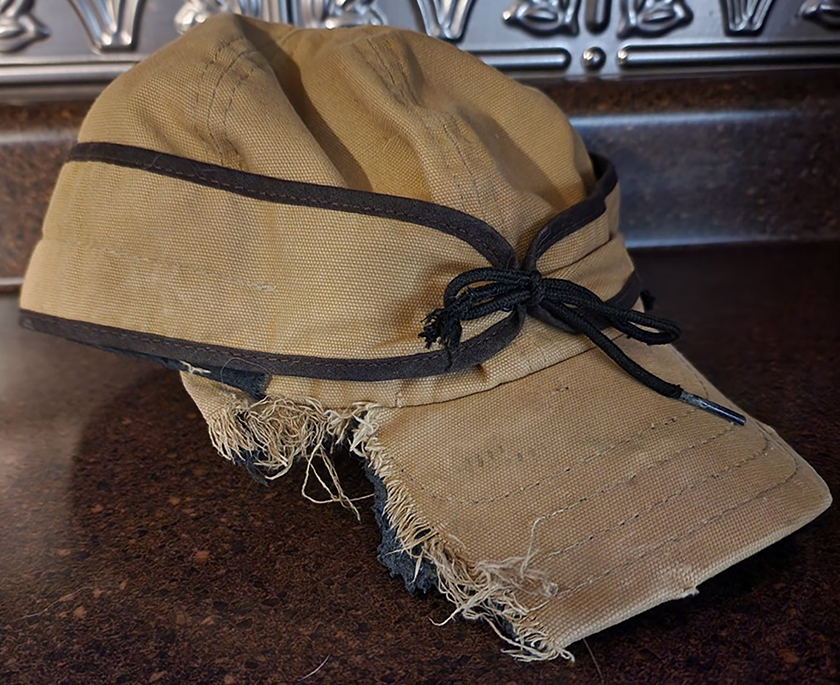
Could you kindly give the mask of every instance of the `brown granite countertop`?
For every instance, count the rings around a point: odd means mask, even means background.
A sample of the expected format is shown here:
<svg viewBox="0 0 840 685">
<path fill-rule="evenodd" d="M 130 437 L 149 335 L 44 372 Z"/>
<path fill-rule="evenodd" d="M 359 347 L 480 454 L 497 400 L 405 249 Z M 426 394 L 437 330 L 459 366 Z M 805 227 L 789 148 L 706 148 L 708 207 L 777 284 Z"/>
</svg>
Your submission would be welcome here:
<svg viewBox="0 0 840 685">
<path fill-rule="evenodd" d="M 375 560 L 379 534 L 368 510 L 359 523 L 338 506 L 318 506 L 299 497 L 300 472 L 266 489 L 214 454 L 204 425 L 173 372 L 18 329 L 14 296 L 0 297 L 0 683 L 600 683 L 837 683 L 840 654 L 840 518 L 836 505 L 806 528 L 702 585 L 698 597 L 664 605 L 571 647 L 578 661 L 522 665 L 500 654 L 498 639 L 485 627 L 458 621 L 435 627 L 450 609 L 441 597 L 413 598 Z M 840 243 L 644 251 L 635 254 L 641 274 L 659 297 L 660 312 L 680 320 L 685 333 L 680 348 L 720 387 L 746 409 L 776 427 L 811 462 L 837 494 L 840 490 L 840 414 L 836 403 L 840 379 Z M 369 488 L 357 464 L 345 460 L 340 473 L 349 491 L 362 495 Z"/>
</svg>

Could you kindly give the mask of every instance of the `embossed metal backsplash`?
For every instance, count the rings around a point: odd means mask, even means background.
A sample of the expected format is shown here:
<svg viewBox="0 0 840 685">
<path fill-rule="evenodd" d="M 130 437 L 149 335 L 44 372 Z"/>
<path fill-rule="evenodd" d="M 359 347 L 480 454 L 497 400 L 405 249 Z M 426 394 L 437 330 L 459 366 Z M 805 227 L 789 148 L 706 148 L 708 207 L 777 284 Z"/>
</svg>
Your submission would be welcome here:
<svg viewBox="0 0 840 685">
<path fill-rule="evenodd" d="M 415 29 L 456 44 L 495 66 L 523 75 L 555 77 L 614 76 L 840 65 L 840 0 L 0 0 L 0 85 L 105 83 L 146 55 L 216 12 L 233 12 L 272 21 L 286 21 L 301 26 L 341 27 L 362 24 L 385 24 Z"/>
</svg>

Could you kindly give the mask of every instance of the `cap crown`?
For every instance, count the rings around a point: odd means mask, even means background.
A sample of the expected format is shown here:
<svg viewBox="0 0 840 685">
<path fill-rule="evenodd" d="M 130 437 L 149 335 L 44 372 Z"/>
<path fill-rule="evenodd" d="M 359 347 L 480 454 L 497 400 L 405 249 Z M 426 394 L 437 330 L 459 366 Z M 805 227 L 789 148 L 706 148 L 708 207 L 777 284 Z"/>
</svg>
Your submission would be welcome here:
<svg viewBox="0 0 840 685">
<path fill-rule="evenodd" d="M 59 319 L 71 338 L 193 363 L 268 372 L 275 391 L 319 397 L 328 404 L 368 398 L 386 404 L 437 401 L 475 392 L 527 374 L 588 348 L 591 343 L 515 313 L 499 313 L 465 324 L 463 344 L 454 356 L 441 349 L 427 350 L 418 335 L 425 315 L 440 305 L 447 282 L 464 271 L 485 266 L 517 267 L 542 228 L 559 214 L 536 267 L 546 276 L 577 281 L 605 299 L 627 295 L 632 266 L 617 233 L 618 194 L 612 177 L 598 179 L 585 148 L 559 109 L 543 93 L 516 83 L 451 45 L 419 34 L 383 27 L 307 31 L 222 15 L 193 30 L 117 79 L 92 106 L 70 160 L 62 171 L 24 287 L 22 308 Z"/>
</svg>

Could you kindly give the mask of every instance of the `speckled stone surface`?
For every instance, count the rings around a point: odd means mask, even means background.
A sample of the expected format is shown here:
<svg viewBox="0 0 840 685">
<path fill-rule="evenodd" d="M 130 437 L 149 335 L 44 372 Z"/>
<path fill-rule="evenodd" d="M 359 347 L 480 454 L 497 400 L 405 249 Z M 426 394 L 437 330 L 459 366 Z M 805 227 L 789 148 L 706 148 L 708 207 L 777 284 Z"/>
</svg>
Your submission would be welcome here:
<svg viewBox="0 0 840 685">
<path fill-rule="evenodd" d="M 840 190 L 836 152 L 840 136 L 840 92 L 836 70 L 665 81 L 588 81 L 545 87 L 548 93 L 572 118 L 590 148 L 613 159 L 622 185 L 622 227 L 630 243 L 636 245 L 781 239 L 820 240 L 840 238 L 837 198 Z M 0 269 L 0 277 L 20 277 L 35 241 L 57 172 L 88 106 L 88 104 L 0 107 Z"/>
<path fill-rule="evenodd" d="M 836 152 L 840 143 L 840 93 L 837 72 L 825 71 L 816 73 L 784 76 L 763 74 L 749 77 L 650 82 L 618 82 L 581 85 L 567 93 L 559 87 L 548 92 L 569 114 L 590 149 L 609 156 L 615 163 L 622 189 L 622 229 L 631 244 L 638 246 L 736 241 L 799 240 L 835 240 L 840 238 L 840 180 Z"/>
<path fill-rule="evenodd" d="M 837 504 L 801 531 L 700 586 L 699 596 L 662 606 L 572 646 L 576 663 L 520 664 L 500 654 L 500 642 L 487 627 L 458 620 L 437 628 L 450 609 L 441 597 L 413 598 L 375 561 L 378 533 L 367 507 L 360 523 L 337 505 L 317 505 L 300 498 L 300 469 L 266 490 L 213 452 L 203 423 L 173 372 L 17 328 L 14 297 L 0 297 L 0 684 L 55 683 L 297 683 L 466 683 L 837 683 L 840 657 L 840 521 Z M 840 489 L 840 417 L 835 396 L 840 383 L 840 325 L 835 312 L 840 289 L 840 244 L 650 250 L 636 253 L 639 270 L 657 296 L 659 313 L 678 319 L 685 332 L 679 347 L 726 393 L 789 439 L 838 493 Z M 370 490 L 357 462 L 339 459 L 343 484 L 355 496 Z"/>
</svg>

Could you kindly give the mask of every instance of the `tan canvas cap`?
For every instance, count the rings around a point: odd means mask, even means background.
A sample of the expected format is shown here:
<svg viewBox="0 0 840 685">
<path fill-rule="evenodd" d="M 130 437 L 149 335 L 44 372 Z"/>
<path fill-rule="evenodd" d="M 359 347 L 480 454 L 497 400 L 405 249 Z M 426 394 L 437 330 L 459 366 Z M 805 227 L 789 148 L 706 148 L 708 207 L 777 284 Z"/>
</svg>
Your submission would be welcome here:
<svg viewBox="0 0 840 685">
<path fill-rule="evenodd" d="M 354 506 L 339 485 L 330 456 L 341 443 L 362 459 L 377 490 L 385 562 L 411 589 L 437 587 L 453 604 L 453 616 L 487 619 L 518 659 L 569 657 L 567 645 L 660 603 L 693 594 L 699 583 L 806 524 L 830 504 L 830 494 L 817 474 L 766 425 L 742 415 L 670 345 L 679 332 L 675 325 L 644 312 L 638 279 L 618 231 L 619 203 L 615 173 L 607 160 L 590 156 L 558 108 L 544 94 L 518 84 L 443 41 L 384 27 L 308 31 L 229 16 L 211 19 L 117 79 L 93 105 L 60 178 L 22 291 L 22 324 L 103 348 L 155 359 L 182 372 L 184 384 L 205 416 L 218 451 L 262 480 L 274 480 L 300 461 L 304 493 Z"/>
</svg>

